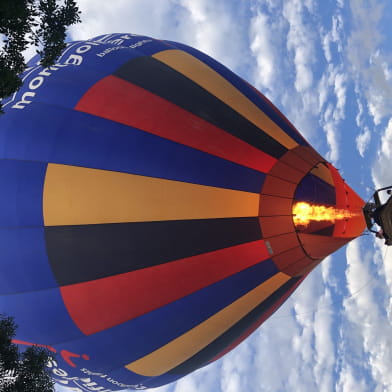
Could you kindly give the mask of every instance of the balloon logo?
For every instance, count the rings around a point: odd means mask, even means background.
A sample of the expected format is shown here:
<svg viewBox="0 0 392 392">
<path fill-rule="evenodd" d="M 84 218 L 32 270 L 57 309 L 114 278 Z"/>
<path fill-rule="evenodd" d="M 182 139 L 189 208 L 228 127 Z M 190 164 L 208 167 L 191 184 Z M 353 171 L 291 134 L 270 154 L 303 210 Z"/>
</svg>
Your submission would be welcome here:
<svg viewBox="0 0 392 392">
<path fill-rule="evenodd" d="M 246 338 L 278 308 L 322 259 L 361 233 L 364 228 L 364 220 L 358 212 L 364 203 L 342 179 L 336 169 L 319 155 L 280 112 L 260 93 L 222 65 L 199 51 L 181 44 L 128 34 L 111 34 L 69 44 L 55 66 L 43 70 L 33 58 L 24 75 L 24 88 L 4 103 L 6 112 L 0 119 L 0 241 L 2 252 L 0 264 L 0 312 L 14 316 L 19 326 L 17 340 L 20 345 L 37 344 L 46 346 L 57 355 L 49 365 L 57 382 L 85 390 L 113 391 L 126 388 L 143 389 L 169 383 L 219 358 Z M 295 225 L 293 207 L 298 201 L 346 212 L 333 219 L 310 219 L 306 225 Z"/>
</svg>

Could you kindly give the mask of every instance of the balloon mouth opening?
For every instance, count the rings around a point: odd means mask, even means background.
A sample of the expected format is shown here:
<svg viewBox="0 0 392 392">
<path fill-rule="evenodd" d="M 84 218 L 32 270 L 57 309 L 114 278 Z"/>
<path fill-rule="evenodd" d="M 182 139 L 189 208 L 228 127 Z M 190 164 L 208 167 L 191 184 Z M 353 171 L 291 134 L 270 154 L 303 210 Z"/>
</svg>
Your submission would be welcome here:
<svg viewBox="0 0 392 392">
<path fill-rule="evenodd" d="M 313 204 L 306 202 L 295 202 L 292 208 L 293 222 L 297 230 L 302 231 L 300 230 L 308 229 L 312 223 L 317 222 L 334 225 L 337 221 L 348 220 L 360 216 L 361 212 L 352 211 L 345 209 L 340 209 L 333 206 L 318 204 Z"/>
</svg>

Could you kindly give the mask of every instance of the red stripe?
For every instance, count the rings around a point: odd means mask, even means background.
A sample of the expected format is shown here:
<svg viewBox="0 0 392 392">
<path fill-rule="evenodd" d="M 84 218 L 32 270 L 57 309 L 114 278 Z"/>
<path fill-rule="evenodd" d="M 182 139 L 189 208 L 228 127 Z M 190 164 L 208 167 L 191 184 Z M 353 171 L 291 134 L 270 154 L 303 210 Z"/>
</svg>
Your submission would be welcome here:
<svg viewBox="0 0 392 392">
<path fill-rule="evenodd" d="M 208 362 L 209 363 L 213 362 L 219 359 L 229 352 L 237 346 L 251 334 L 265 321 L 279 308 L 296 289 L 302 282 L 304 280 L 305 276 L 301 279 L 287 292 L 266 312 L 251 326 L 238 338 L 229 345 L 229 346 Z M 281 321 L 284 323 L 284 320 Z"/>
<path fill-rule="evenodd" d="M 327 163 L 327 165 L 331 173 L 333 179 L 336 195 L 336 207 L 339 208 L 346 208 L 347 206 L 347 196 L 345 190 L 344 181 L 342 177 L 340 175 L 337 169 L 332 165 Z"/>
<path fill-rule="evenodd" d="M 70 315 L 77 326 L 87 335 L 101 331 L 132 319 L 192 293 L 260 262 L 270 257 L 263 240 L 259 240 L 184 259 L 178 260 L 153 267 L 82 283 L 61 287 L 62 297 Z"/>
<path fill-rule="evenodd" d="M 333 235 L 334 237 L 353 238 L 357 237 L 362 233 L 366 226 L 363 214 L 362 213 L 362 208 L 365 203 L 345 182 L 335 167 L 330 164 L 327 164 L 332 174 L 336 192 L 336 202 L 337 208 L 342 208 L 357 214 L 355 217 L 344 220 L 340 220 L 336 221 Z"/>
<path fill-rule="evenodd" d="M 91 87 L 76 105 L 76 110 L 88 113 L 140 129 L 159 136 L 191 147 L 265 173 L 269 171 L 275 163 L 276 159 L 217 127 L 158 96 L 142 88 L 114 76 L 107 76 Z"/>
<path fill-rule="evenodd" d="M 11 339 L 12 343 L 20 345 L 33 346 L 42 347 L 55 353 L 57 352 L 57 350 L 51 346 L 47 345 L 33 343 L 20 340 L 15 339 Z"/>
</svg>

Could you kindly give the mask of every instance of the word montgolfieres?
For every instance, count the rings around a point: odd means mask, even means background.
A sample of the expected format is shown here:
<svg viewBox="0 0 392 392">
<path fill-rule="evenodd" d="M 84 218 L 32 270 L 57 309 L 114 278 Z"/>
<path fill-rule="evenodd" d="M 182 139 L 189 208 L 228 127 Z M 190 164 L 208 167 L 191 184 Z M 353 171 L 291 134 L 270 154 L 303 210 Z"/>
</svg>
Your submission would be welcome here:
<svg viewBox="0 0 392 392">
<path fill-rule="evenodd" d="M 21 90 L 3 102 L 6 113 L 0 118 L 0 312 L 14 317 L 19 327 L 14 341 L 22 348 L 34 344 L 44 346 L 54 353 L 48 365 L 55 381 L 76 390 L 108 392 L 126 388 L 143 389 L 166 384 L 216 360 L 239 344 L 276 311 L 321 260 L 360 234 L 365 226 L 361 210 L 364 203 L 344 181 L 335 168 L 318 154 L 270 101 L 245 81 L 207 55 L 183 44 L 130 34 L 111 34 L 69 44 L 54 66 L 43 70 L 37 57 L 32 59 L 23 75 L 24 85 Z M 336 217 L 296 219 L 304 209 L 298 202 L 345 213 Z"/>
</svg>

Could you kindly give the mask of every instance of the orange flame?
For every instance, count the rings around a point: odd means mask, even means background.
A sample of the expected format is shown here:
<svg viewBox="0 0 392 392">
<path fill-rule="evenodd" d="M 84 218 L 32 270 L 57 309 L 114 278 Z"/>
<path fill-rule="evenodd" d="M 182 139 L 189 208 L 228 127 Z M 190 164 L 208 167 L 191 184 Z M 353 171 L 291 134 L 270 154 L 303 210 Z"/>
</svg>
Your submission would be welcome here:
<svg viewBox="0 0 392 392">
<path fill-rule="evenodd" d="M 341 220 L 358 216 L 358 213 L 354 213 L 350 211 L 343 209 L 339 209 L 332 207 L 328 207 L 321 205 L 312 205 L 306 202 L 297 202 L 293 207 L 293 216 L 294 224 L 302 226 L 308 226 L 311 221 L 328 221 L 333 223 L 337 220 Z"/>
</svg>

